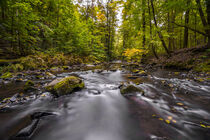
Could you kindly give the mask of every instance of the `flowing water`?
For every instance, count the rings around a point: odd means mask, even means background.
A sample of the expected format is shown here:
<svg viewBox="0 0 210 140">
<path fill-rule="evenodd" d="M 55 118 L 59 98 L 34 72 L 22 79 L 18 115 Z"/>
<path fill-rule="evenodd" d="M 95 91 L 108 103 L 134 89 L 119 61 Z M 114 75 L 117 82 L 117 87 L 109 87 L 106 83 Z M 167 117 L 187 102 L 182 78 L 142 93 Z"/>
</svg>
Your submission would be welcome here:
<svg viewBox="0 0 210 140">
<path fill-rule="evenodd" d="M 42 140 L 151 140 L 160 140 L 164 139 L 181 140 L 206 140 L 210 138 L 210 87 L 209 83 L 202 83 L 187 79 L 171 74 L 167 71 L 155 72 L 145 77 L 140 77 L 142 82 L 135 86 L 144 90 L 145 94 L 144 96 L 140 93 L 131 94 L 125 97 L 121 95 L 119 87 L 122 82 L 133 82 L 127 78 L 128 73 L 117 70 L 116 72 L 106 71 L 99 73 L 95 73 L 91 71 L 62 73 L 56 76 L 63 77 L 73 74 L 79 75 L 85 82 L 86 88 L 73 94 L 56 98 L 52 97 L 50 93 L 42 94 L 40 90 L 30 95 L 31 100 L 24 103 L 12 105 L 7 109 L 0 112 L 0 140 L 15 139 L 19 137 L 11 138 L 24 128 L 34 123 L 36 127 L 31 134 L 23 139 Z M 30 116 L 36 112 L 46 112 L 50 114 L 40 118 L 37 122 L 32 121 Z M 35 98 L 33 94 L 39 94 Z"/>
</svg>

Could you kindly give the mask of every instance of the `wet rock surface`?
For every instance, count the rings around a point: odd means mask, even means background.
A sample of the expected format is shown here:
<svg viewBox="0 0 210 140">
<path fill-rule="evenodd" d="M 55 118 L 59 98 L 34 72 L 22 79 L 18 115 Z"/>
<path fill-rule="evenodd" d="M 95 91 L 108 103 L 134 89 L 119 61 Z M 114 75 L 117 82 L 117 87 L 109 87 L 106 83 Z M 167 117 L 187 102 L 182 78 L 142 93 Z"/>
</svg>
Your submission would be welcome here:
<svg viewBox="0 0 210 140">
<path fill-rule="evenodd" d="M 83 80 L 78 77 L 74 76 L 70 76 L 62 79 L 57 79 L 46 85 L 45 88 L 49 91 L 58 96 L 69 94 L 73 92 L 74 91 L 80 90 L 85 87 Z"/>
<path fill-rule="evenodd" d="M 15 74 L 12 78 L 0 78 L 0 136 L 1 140 L 18 139 L 47 140 L 45 139 L 55 140 L 59 139 L 66 140 L 122 140 L 157 139 L 175 140 L 179 139 L 202 140 L 207 140 L 210 136 L 210 101 L 210 82 L 208 73 L 200 73 L 172 70 L 165 70 L 148 66 L 146 68 L 138 64 L 130 64 L 114 63 L 110 64 L 106 64 L 63 67 L 64 71 L 56 72 L 50 72 L 50 70 L 29 71 Z M 52 82 L 54 86 L 67 77 L 80 77 L 75 83 L 84 82 L 85 88 L 72 94 L 65 94 L 65 96 L 54 96 L 53 92 L 46 92 L 45 85 Z M 24 90 L 24 86 L 30 79 L 33 84 L 29 84 L 32 89 L 28 90 Z M 61 86 L 62 91 L 58 91 L 64 95 L 63 86 Z M 125 94 L 121 93 L 124 88 Z"/>
</svg>

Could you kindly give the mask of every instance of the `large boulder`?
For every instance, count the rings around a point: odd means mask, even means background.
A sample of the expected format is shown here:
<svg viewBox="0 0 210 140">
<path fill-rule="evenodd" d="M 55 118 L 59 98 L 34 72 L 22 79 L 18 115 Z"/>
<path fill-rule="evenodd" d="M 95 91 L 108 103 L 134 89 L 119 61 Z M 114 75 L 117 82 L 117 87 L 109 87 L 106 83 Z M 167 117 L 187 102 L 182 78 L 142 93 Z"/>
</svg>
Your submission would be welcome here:
<svg viewBox="0 0 210 140">
<path fill-rule="evenodd" d="M 51 92 L 55 95 L 60 96 L 73 93 L 73 91 L 80 90 L 85 86 L 83 81 L 78 77 L 74 76 L 70 76 L 62 79 L 56 79 L 52 81 L 52 82 L 45 86 L 46 89 Z"/>
<path fill-rule="evenodd" d="M 144 95 L 144 91 L 140 88 L 133 85 L 123 85 L 120 87 L 120 91 L 122 95 L 125 95 L 135 93 L 142 93 L 140 94 Z"/>
</svg>

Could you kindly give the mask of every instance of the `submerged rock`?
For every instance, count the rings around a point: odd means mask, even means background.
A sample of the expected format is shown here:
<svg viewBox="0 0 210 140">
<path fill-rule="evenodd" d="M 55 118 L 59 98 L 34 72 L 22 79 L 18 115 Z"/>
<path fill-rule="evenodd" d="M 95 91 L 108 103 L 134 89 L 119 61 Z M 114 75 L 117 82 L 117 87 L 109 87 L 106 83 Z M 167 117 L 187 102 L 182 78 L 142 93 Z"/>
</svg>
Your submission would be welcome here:
<svg viewBox="0 0 210 140">
<path fill-rule="evenodd" d="M 74 76 L 69 76 L 71 77 L 67 77 L 62 79 L 57 79 L 53 81 L 46 86 L 45 87 L 47 90 L 58 96 L 69 94 L 76 90 L 81 90 L 85 86 L 83 81 L 78 77 Z"/>
<path fill-rule="evenodd" d="M 127 94 L 134 93 L 138 92 L 143 94 L 141 95 L 144 95 L 144 91 L 140 88 L 136 87 L 133 85 L 128 85 L 126 86 L 124 85 L 120 87 L 120 90 L 121 94 L 126 95 Z"/>
</svg>

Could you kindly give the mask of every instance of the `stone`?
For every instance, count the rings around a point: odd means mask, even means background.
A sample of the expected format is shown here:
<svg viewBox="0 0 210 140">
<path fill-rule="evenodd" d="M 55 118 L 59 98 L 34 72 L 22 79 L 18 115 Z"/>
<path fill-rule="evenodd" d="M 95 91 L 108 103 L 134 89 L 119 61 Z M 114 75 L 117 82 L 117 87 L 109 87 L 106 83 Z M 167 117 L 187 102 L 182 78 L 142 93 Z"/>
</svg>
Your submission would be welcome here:
<svg viewBox="0 0 210 140">
<path fill-rule="evenodd" d="M 139 88 L 134 86 L 135 85 L 126 85 L 128 86 L 122 85 L 124 86 L 121 86 L 120 90 L 121 94 L 125 95 L 126 94 L 135 93 L 138 92 L 143 94 L 141 95 L 144 95 L 144 91 L 143 90 Z"/>
<path fill-rule="evenodd" d="M 9 72 L 5 72 L 7 73 L 3 73 L 1 77 L 2 79 L 6 79 L 14 77 L 13 76 L 13 74 Z"/>
<path fill-rule="evenodd" d="M 54 78 L 52 79 L 56 78 L 56 76 L 49 72 L 47 72 L 45 73 L 48 78 Z"/>
<path fill-rule="evenodd" d="M 147 76 L 148 75 L 144 70 L 140 70 L 142 71 L 138 72 L 138 76 Z"/>
<path fill-rule="evenodd" d="M 73 93 L 73 91 L 80 90 L 85 86 L 83 81 L 78 77 L 74 76 L 70 76 L 62 79 L 56 79 L 52 81 L 52 82 L 45 86 L 45 89 L 50 92 L 51 92 L 55 95 L 59 96 Z"/>
<path fill-rule="evenodd" d="M 34 82 L 33 82 L 30 80 L 29 80 L 25 83 L 24 87 L 24 91 L 33 90 L 34 88 L 34 84 L 35 86 Z"/>
</svg>

